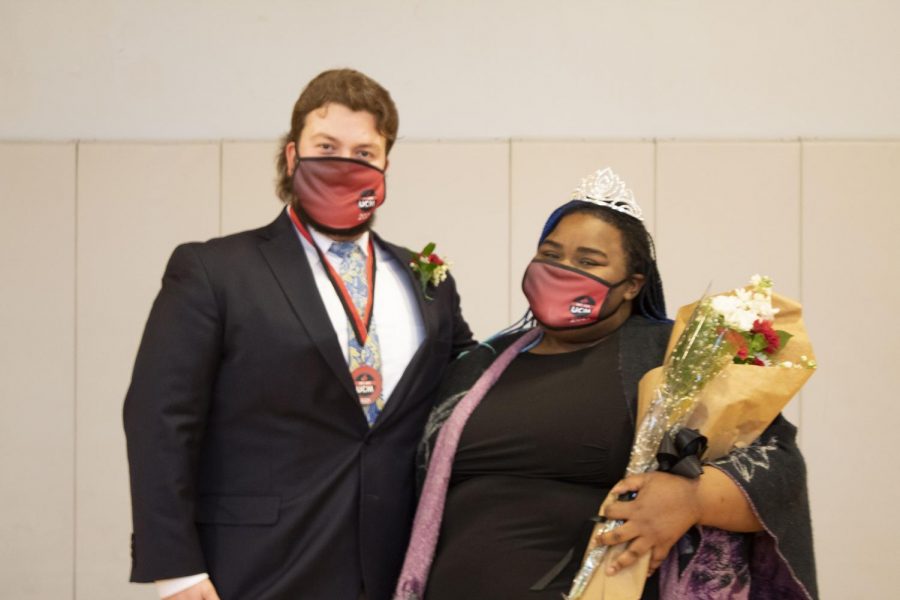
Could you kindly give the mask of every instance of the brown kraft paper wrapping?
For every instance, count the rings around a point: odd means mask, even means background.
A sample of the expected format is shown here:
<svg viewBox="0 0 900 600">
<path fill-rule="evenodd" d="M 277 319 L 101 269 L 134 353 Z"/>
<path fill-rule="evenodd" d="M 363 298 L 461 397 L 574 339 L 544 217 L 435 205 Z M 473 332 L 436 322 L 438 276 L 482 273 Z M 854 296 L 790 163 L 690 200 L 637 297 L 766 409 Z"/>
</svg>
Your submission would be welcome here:
<svg viewBox="0 0 900 600">
<path fill-rule="evenodd" d="M 726 455 L 733 447 L 743 447 L 752 443 L 778 415 L 813 373 L 814 369 L 796 365 L 815 363 L 814 353 L 803 322 L 801 304 L 773 292 L 771 305 L 780 311 L 775 316 L 775 329 L 787 331 L 793 336 L 781 351 L 775 355 L 775 365 L 790 361 L 794 366 L 775 366 L 761 367 L 753 365 L 730 364 L 701 390 L 698 404 L 685 425 L 699 431 L 709 439 L 709 448 L 702 460 L 711 461 Z M 624 551 L 626 544 L 621 544 L 610 549 L 592 578 L 583 596 L 584 600 L 639 600 L 649 571 L 649 554 L 612 576 L 606 576 L 606 568 Z M 662 379 L 663 368 L 659 367 L 646 373 L 639 383 L 638 400 L 638 424 L 643 417 Z M 683 307 L 678 311 L 666 354 L 667 359 L 697 303 L 693 303 Z M 594 528 L 594 537 L 599 533 L 599 525 Z"/>
</svg>

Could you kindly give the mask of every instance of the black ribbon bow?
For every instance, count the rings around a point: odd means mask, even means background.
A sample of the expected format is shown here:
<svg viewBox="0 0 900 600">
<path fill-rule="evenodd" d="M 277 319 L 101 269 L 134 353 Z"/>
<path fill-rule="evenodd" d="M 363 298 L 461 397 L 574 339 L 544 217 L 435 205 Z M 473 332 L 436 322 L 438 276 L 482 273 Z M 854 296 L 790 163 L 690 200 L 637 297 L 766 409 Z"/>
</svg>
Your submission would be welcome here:
<svg viewBox="0 0 900 600">
<path fill-rule="evenodd" d="M 656 457 L 661 471 L 679 475 L 689 478 L 698 478 L 703 471 L 700 459 L 707 449 L 708 443 L 707 438 L 694 429 L 682 428 L 673 437 L 670 431 L 666 433 L 662 440 Z"/>
</svg>

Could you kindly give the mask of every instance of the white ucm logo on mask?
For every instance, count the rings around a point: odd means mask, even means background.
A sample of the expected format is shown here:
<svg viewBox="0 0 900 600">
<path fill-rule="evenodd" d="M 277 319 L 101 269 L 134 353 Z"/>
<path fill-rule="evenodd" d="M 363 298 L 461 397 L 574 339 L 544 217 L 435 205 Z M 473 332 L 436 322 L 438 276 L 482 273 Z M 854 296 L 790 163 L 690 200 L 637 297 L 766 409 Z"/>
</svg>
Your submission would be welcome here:
<svg viewBox="0 0 900 600">
<path fill-rule="evenodd" d="M 576 317 L 583 317 L 591 314 L 597 302 L 591 296 L 581 296 L 572 301 L 569 308 L 569 312 Z"/>
<path fill-rule="evenodd" d="M 358 202 L 359 209 L 365 212 L 368 212 L 374 209 L 376 205 L 377 195 L 376 191 L 373 189 L 367 189 L 362 191 Z"/>
</svg>

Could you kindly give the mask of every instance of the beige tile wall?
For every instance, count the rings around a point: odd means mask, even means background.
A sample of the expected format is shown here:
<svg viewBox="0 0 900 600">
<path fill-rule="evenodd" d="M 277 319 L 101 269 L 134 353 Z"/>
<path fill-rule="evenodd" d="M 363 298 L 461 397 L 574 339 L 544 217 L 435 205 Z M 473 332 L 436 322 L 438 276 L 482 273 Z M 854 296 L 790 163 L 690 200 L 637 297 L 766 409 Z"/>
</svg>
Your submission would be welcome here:
<svg viewBox="0 0 900 600">
<path fill-rule="evenodd" d="M 219 144 L 93 144 L 79 145 L 78 190 L 77 398 L 76 559 L 76 597 L 85 600 L 115 600 L 154 597 L 150 588 L 127 585 L 129 566 L 130 506 L 121 407 L 141 333 L 168 257 L 175 245 L 183 241 L 205 239 L 219 234 Z"/>
<path fill-rule="evenodd" d="M 895 582 L 898 552 L 900 489 L 893 446 L 900 417 L 896 383 L 888 376 L 900 363 L 897 339 L 900 290 L 897 279 L 900 257 L 897 228 L 900 223 L 900 143 L 816 143 L 803 144 L 803 218 L 802 291 L 807 307 L 807 318 L 821 367 L 804 394 L 803 445 L 808 463 L 821 586 L 831 598 L 888 598 L 896 595 Z"/>
<path fill-rule="evenodd" d="M 742 285 L 756 272 L 771 275 L 781 293 L 795 297 L 799 294 L 800 216 L 800 161 L 799 143 L 727 142 L 714 143 L 660 142 L 657 147 L 657 227 L 656 238 L 660 268 L 672 309 L 693 301 L 711 284 L 713 293 Z"/>
<path fill-rule="evenodd" d="M 71 598 L 73 586 L 74 536 L 75 350 L 75 211 L 76 149 L 74 144 L 0 144 L 0 333 L 0 480 L 0 596 L 11 598 Z"/>
<path fill-rule="evenodd" d="M 456 279 L 466 318 L 478 338 L 485 338 L 509 320 L 506 275 L 509 265 L 509 144 L 505 142 L 470 143 L 400 143 L 391 153 L 386 202 L 378 216 L 377 229 L 385 238 L 420 252 L 428 242 L 435 242 L 437 254 L 452 261 L 451 271 Z"/>
<path fill-rule="evenodd" d="M 800 223 L 800 143 L 734 142 L 662 142 L 657 145 L 657 225 L 656 240 L 660 270 L 665 286 L 668 310 L 673 314 L 678 307 L 692 302 L 708 288 L 714 293 L 744 285 L 756 272 L 773 278 L 779 292 L 792 297 L 799 297 Z M 799 421 L 800 406 L 797 398 L 784 411 L 791 421 Z"/>
<path fill-rule="evenodd" d="M 525 310 L 518 284 L 545 218 L 589 171 L 605 163 L 614 166 L 633 187 L 655 232 L 670 310 L 692 299 L 713 279 L 716 291 L 741 284 L 754 271 L 771 274 L 782 292 L 803 298 L 822 367 L 789 414 L 801 427 L 810 474 L 822 598 L 886 597 L 898 528 L 890 514 L 900 502 L 900 488 L 886 465 L 900 409 L 883 373 L 900 362 L 891 310 L 900 303 L 900 289 L 893 274 L 898 251 L 893 229 L 900 216 L 900 142 L 732 142 L 573 141 L 403 142 L 392 152 L 387 199 L 376 228 L 388 239 L 416 248 L 432 240 L 455 265 L 467 318 L 482 338 L 506 324 Z M 0 509 L 0 588 L 18 598 L 72 598 L 94 600 L 155 597 L 152 588 L 127 585 L 130 522 L 121 405 L 139 336 L 169 253 L 176 244 L 270 223 L 281 207 L 273 192 L 275 142 L 165 143 L 0 144 L 0 280 L 3 285 L 4 374 L 0 380 Z M 885 323 L 865 328 L 861 316 L 884 317 Z"/>
<path fill-rule="evenodd" d="M 225 235 L 265 225 L 274 220 L 283 206 L 275 191 L 276 174 L 275 167 L 278 144 L 270 141 L 258 142 L 226 142 L 222 144 L 222 164 L 220 176 L 222 183 L 221 216 L 221 233 Z"/>
</svg>

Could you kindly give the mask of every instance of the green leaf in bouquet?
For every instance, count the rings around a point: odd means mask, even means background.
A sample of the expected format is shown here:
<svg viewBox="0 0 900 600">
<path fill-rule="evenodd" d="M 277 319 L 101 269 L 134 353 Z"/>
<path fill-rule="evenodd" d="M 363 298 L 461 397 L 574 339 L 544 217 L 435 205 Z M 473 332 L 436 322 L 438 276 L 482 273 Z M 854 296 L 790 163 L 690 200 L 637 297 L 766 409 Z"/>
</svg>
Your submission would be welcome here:
<svg viewBox="0 0 900 600">
<path fill-rule="evenodd" d="M 767 346 L 767 340 L 763 335 L 759 333 L 755 333 L 750 340 L 749 349 L 750 354 L 756 354 L 763 351 Z"/>
<path fill-rule="evenodd" d="M 793 336 L 793 335 L 786 331 L 782 330 L 776 330 L 776 333 L 779 339 L 779 349 L 783 349 L 788 342 Z"/>
</svg>

